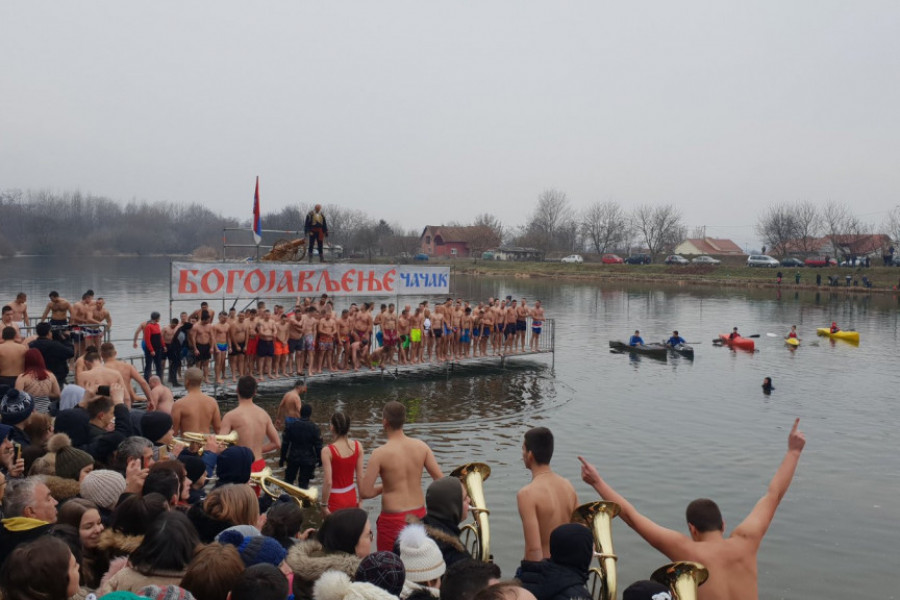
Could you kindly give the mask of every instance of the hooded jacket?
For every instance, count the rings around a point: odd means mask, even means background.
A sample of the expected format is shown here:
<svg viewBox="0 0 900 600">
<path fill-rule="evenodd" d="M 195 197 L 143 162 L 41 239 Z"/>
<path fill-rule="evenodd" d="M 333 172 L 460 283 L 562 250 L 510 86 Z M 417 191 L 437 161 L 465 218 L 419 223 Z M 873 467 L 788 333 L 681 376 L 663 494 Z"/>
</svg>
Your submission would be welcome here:
<svg viewBox="0 0 900 600">
<path fill-rule="evenodd" d="M 585 585 L 587 580 L 587 572 L 579 573 L 575 568 L 558 564 L 549 559 L 536 562 L 522 560 L 519 578 L 523 587 L 532 593 L 539 600 L 591 600 L 591 595 Z"/>
<path fill-rule="evenodd" d="M 338 570 L 353 578 L 361 561 L 360 557 L 342 552 L 326 553 L 318 540 L 301 540 L 290 549 L 285 560 L 294 573 L 294 590 L 296 600 L 313 600 L 313 585 L 327 570 Z"/>
<path fill-rule="evenodd" d="M 12 517 L 0 520 L 0 566 L 4 562 L 9 555 L 19 544 L 28 543 L 47 533 L 52 524 L 40 520 L 26 517 Z"/>
</svg>

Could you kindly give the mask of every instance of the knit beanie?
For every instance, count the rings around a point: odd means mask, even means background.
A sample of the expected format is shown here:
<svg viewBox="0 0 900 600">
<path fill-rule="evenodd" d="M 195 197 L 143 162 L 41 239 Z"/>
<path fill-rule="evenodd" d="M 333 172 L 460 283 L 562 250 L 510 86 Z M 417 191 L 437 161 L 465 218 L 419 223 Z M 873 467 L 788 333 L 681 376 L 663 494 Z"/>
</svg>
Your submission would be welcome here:
<svg viewBox="0 0 900 600">
<path fill-rule="evenodd" d="M 463 483 L 457 478 L 448 476 L 437 480 L 430 484 L 427 489 L 425 503 L 428 516 L 455 526 L 459 524 L 462 518 Z"/>
<path fill-rule="evenodd" d="M 12 426 L 0 424 L 0 442 L 4 441 L 10 438 L 13 429 Z"/>
<path fill-rule="evenodd" d="M 373 584 L 395 596 L 400 596 L 406 576 L 405 566 L 399 556 L 390 551 L 378 551 L 367 556 L 361 561 L 353 579 L 358 582 L 367 582 Z"/>
<path fill-rule="evenodd" d="M 113 510 L 116 506 L 120 497 L 124 493 L 126 486 L 125 478 L 120 473 L 110 470 L 94 470 L 89 473 L 80 484 L 80 496 L 95 503 L 98 507 Z"/>
<path fill-rule="evenodd" d="M 551 532 L 549 543 L 551 561 L 558 564 L 571 567 L 584 574 L 588 571 L 593 555 L 594 543 L 592 531 L 582 524 L 574 523 L 568 523 L 558 527 Z"/>
<path fill-rule="evenodd" d="M 183 453 L 178 458 L 184 465 L 187 477 L 191 480 L 192 483 L 196 483 L 206 472 L 206 465 L 200 457 Z"/>
<path fill-rule="evenodd" d="M 152 411 L 145 414 L 141 417 L 140 424 L 142 435 L 155 444 L 166 435 L 173 425 L 172 417 L 168 413 L 157 411 Z"/>
<path fill-rule="evenodd" d="M 94 463 L 93 457 L 89 454 L 72 446 L 69 436 L 63 433 L 58 433 L 50 437 L 47 443 L 47 452 L 56 454 L 55 461 L 55 474 L 60 477 L 77 481 L 79 480 L 80 472 L 83 468 Z"/>
<path fill-rule="evenodd" d="M 250 478 L 251 468 L 254 458 L 253 452 L 248 448 L 241 446 L 232 446 L 224 450 L 217 458 L 216 472 L 218 479 L 216 483 L 216 487 L 229 483 L 248 483 Z"/>
<path fill-rule="evenodd" d="M 0 420 L 3 424 L 10 425 L 15 425 L 21 423 L 30 416 L 34 408 L 34 403 L 32 397 L 27 393 L 13 388 L 6 391 L 0 402 Z"/>
<path fill-rule="evenodd" d="M 143 588 L 139 591 L 138 595 L 143 598 L 149 598 L 153 600 L 194 600 L 194 596 L 188 591 L 178 586 L 171 585 L 163 586 L 151 585 Z"/>
<path fill-rule="evenodd" d="M 673 597 L 668 587 L 662 584 L 649 580 L 643 580 L 634 583 L 624 590 L 623 596 L 623 600 L 672 600 Z"/>
<path fill-rule="evenodd" d="M 406 571 L 407 580 L 417 583 L 425 583 L 441 577 L 447 569 L 441 552 L 436 543 L 427 536 L 424 526 L 417 524 L 412 524 L 405 527 L 398 536 L 400 556 Z"/>
<path fill-rule="evenodd" d="M 254 565 L 263 563 L 278 567 L 284 560 L 286 552 L 279 542 L 269 536 L 261 536 L 246 537 L 236 531 L 228 530 L 221 533 L 218 538 L 219 543 L 235 545 L 246 567 L 250 567 Z"/>
<path fill-rule="evenodd" d="M 391 594 L 375 585 L 365 582 L 352 582 L 347 574 L 341 571 L 331 570 L 324 572 L 315 583 L 313 589 L 313 600 L 397 600 L 397 596 Z"/>
</svg>

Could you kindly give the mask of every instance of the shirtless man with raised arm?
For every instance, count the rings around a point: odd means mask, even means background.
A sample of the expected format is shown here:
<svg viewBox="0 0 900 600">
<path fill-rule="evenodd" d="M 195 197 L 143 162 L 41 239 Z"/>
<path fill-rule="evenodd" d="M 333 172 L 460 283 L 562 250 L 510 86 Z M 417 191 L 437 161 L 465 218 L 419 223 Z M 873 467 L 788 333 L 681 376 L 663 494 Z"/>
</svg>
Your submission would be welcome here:
<svg viewBox="0 0 900 600">
<path fill-rule="evenodd" d="M 263 454 L 281 448 L 281 440 L 270 417 L 266 411 L 253 403 L 253 398 L 257 389 L 257 381 L 251 376 L 244 376 L 239 379 L 237 384 L 238 406 L 224 415 L 220 430 L 220 435 L 226 435 L 233 430 L 237 431 L 239 438 L 237 444 L 252 449 L 254 456 L 254 462 L 251 467 L 252 472 L 259 472 L 266 466 Z"/>
<path fill-rule="evenodd" d="M 396 401 L 386 403 L 383 412 L 383 425 L 388 441 L 373 451 L 360 484 L 360 498 L 367 499 L 382 494 L 382 509 L 377 521 L 377 545 L 379 550 L 391 550 L 398 535 L 406 524 L 406 514 L 414 514 L 420 519 L 425 516 L 424 497 L 422 489 L 422 471 L 426 470 L 434 481 L 444 476 L 431 450 L 425 442 L 406 436 L 403 430 L 406 413 L 406 406 Z M 376 486 L 375 481 L 380 477 L 382 483 Z"/>
<path fill-rule="evenodd" d="M 184 374 L 184 383 L 187 394 L 174 403 L 171 414 L 176 435 L 181 435 L 185 432 L 194 432 L 206 434 L 219 431 L 221 424 L 221 416 L 218 403 L 211 397 L 203 393 L 201 388 L 203 377 L 202 370 L 197 367 L 187 368 Z"/>
<path fill-rule="evenodd" d="M 717 505 L 710 499 L 699 499 L 690 503 L 686 512 L 690 536 L 658 525 L 642 514 L 600 477 L 596 468 L 582 457 L 582 479 L 596 490 L 603 499 L 619 504 L 621 511 L 619 515 L 623 521 L 655 548 L 674 561 L 694 561 L 703 564 L 709 571 L 709 578 L 698 590 L 698 600 L 728 599 L 733 600 L 753 600 L 758 598 L 757 565 L 757 553 L 762 540 L 792 479 L 805 443 L 805 435 L 798 429 L 799 417 L 795 422 L 788 436 L 788 450 L 770 483 L 767 491 L 740 525 L 734 529 L 730 537 L 724 537 L 725 525 Z"/>
<path fill-rule="evenodd" d="M 117 360 L 117 351 L 113 343 L 109 342 L 105 342 L 100 345 L 99 352 L 105 367 L 115 370 L 121 375 L 126 388 L 125 402 L 130 410 L 133 402 L 141 398 L 135 394 L 134 388 L 132 382 L 137 383 L 143 392 L 145 399 L 149 399 L 151 391 L 150 387 L 148 383 L 132 364 L 123 362 Z"/>
<path fill-rule="evenodd" d="M 578 504 L 577 496 L 573 486 L 568 480 L 553 472 L 549 465 L 554 449 L 553 433 L 545 427 L 536 427 L 525 433 L 522 449 L 522 456 L 525 467 L 532 472 L 532 481 L 518 492 L 517 499 L 518 509 L 522 523 L 525 542 L 525 561 L 539 561 L 550 557 L 550 533 L 559 526 L 571 522 L 571 516 Z"/>
</svg>

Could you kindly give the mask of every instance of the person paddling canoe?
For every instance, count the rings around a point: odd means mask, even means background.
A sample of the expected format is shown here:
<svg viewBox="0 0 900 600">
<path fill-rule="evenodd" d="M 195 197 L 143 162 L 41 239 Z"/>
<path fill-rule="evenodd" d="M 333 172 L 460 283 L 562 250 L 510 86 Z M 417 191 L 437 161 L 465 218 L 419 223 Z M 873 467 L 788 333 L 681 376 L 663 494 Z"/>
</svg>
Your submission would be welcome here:
<svg viewBox="0 0 900 600">
<path fill-rule="evenodd" d="M 797 333 L 797 326 L 792 324 L 790 332 L 787 334 L 786 339 L 796 339 L 799 341 L 799 337 Z"/>
<path fill-rule="evenodd" d="M 680 336 L 678 331 L 674 329 L 672 336 L 666 341 L 666 345 L 674 348 L 683 345 L 687 344 L 686 340 Z"/>
<path fill-rule="evenodd" d="M 738 327 L 734 327 L 732 332 L 729 335 L 729 340 L 733 340 L 736 338 L 740 337 L 740 335 L 738 332 Z"/>
<path fill-rule="evenodd" d="M 833 321 L 831 324 L 830 331 L 833 334 L 838 332 L 842 330 L 837 326 L 836 322 Z"/>
<path fill-rule="evenodd" d="M 640 335 L 639 330 L 635 330 L 634 335 L 631 336 L 629 340 L 629 346 L 633 347 L 638 346 L 643 346 L 644 342 Z"/>
</svg>

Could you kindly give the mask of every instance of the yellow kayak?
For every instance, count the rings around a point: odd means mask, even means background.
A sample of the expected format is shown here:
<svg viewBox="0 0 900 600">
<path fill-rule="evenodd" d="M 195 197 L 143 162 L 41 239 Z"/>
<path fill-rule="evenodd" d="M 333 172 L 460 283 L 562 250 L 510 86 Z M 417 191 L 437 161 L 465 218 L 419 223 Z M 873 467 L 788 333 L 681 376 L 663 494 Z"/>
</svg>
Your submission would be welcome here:
<svg viewBox="0 0 900 600">
<path fill-rule="evenodd" d="M 817 328 L 817 334 L 820 336 L 826 336 L 835 339 L 839 339 L 850 342 L 859 343 L 859 331 L 848 331 L 842 330 L 834 333 L 830 332 L 830 328 Z"/>
<path fill-rule="evenodd" d="M 797 338 L 787 338 L 786 337 L 785 342 L 788 346 L 794 347 L 798 347 L 800 344 L 800 340 Z"/>
</svg>

